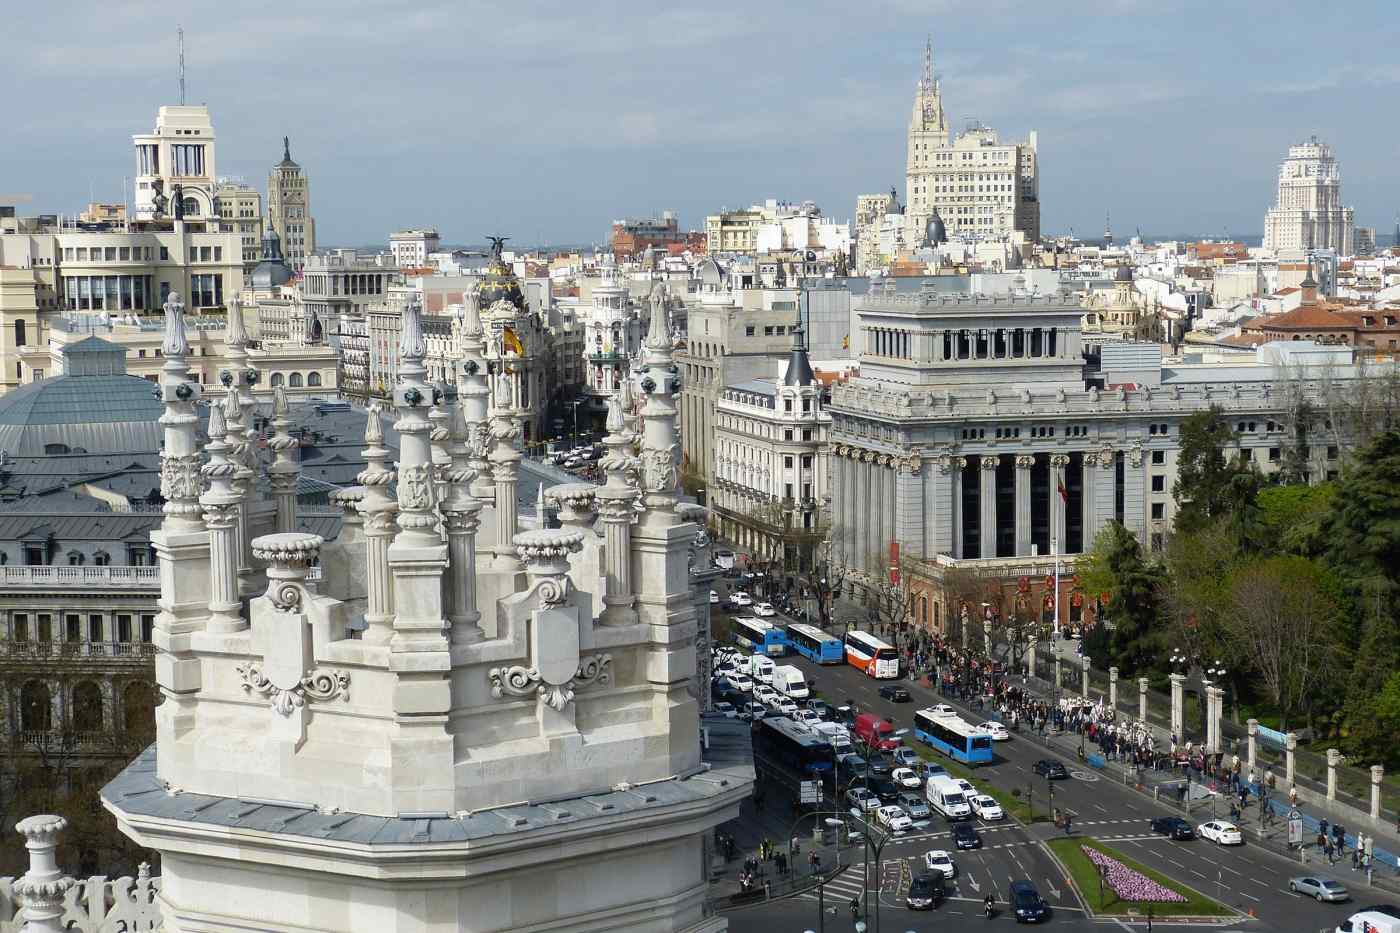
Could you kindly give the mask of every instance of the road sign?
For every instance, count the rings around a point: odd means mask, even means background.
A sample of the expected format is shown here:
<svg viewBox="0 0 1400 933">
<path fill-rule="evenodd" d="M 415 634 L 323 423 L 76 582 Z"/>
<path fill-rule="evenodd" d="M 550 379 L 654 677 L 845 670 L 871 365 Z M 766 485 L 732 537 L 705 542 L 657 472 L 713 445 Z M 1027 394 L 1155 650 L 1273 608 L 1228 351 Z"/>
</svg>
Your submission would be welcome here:
<svg viewBox="0 0 1400 933">
<path fill-rule="evenodd" d="M 1291 845 L 1301 845 L 1303 841 L 1303 822 L 1300 816 L 1295 816 L 1291 813 L 1288 822 L 1288 843 Z"/>
<path fill-rule="evenodd" d="M 801 781 L 800 794 L 800 802 L 804 804 L 817 804 L 821 802 L 823 797 L 822 782 L 818 780 Z"/>
</svg>

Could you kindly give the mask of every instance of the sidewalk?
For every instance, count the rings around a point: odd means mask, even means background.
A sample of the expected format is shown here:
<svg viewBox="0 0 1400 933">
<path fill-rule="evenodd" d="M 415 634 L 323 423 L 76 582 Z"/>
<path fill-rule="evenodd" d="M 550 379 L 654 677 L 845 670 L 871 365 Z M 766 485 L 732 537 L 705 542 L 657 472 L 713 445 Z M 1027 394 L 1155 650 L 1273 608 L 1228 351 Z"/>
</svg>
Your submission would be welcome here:
<svg viewBox="0 0 1400 933">
<path fill-rule="evenodd" d="M 1082 767 L 1091 767 L 1157 801 L 1165 808 L 1182 813 L 1191 822 L 1217 817 L 1228 818 L 1231 798 L 1227 792 L 1212 792 L 1210 783 L 1195 783 L 1179 772 L 1148 769 L 1139 770 L 1114 760 L 1104 760 L 1097 746 L 1085 737 L 1086 759 Z M 1320 822 L 1305 799 L 1298 806 L 1303 821 L 1304 855 L 1287 843 L 1288 798 L 1276 792 L 1269 802 L 1275 820 L 1261 831 L 1257 783 L 1239 824 L 1249 841 L 1300 862 L 1304 856 L 1310 865 L 1326 859 L 1314 844 Z M 1353 848 L 1357 832 L 1375 839 L 1373 850 L 1375 862 L 1372 880 L 1375 887 L 1400 895 L 1400 838 L 1388 824 L 1374 824 L 1367 818 L 1364 825 L 1346 827 L 1345 839 L 1348 849 Z M 1023 729 L 1023 736 L 1055 751 L 1072 763 L 1076 762 L 1081 736 L 1076 732 L 1049 733 L 1043 738 Z M 1349 856 L 1331 866 L 1332 873 L 1343 876 L 1350 872 Z M 1186 781 L 1189 791 L 1184 805 L 1178 802 L 1178 787 Z"/>
<path fill-rule="evenodd" d="M 790 839 L 783 838 L 792 826 L 795 818 L 786 799 L 770 794 L 764 808 L 759 808 L 752 797 L 742 800 L 739 818 L 721 825 L 718 830 L 734 838 L 734 858 L 727 861 L 716 851 L 711 866 L 710 900 L 715 909 L 722 910 L 764 902 L 763 881 L 769 881 L 769 893 L 772 898 L 787 897 L 815 886 L 821 879 L 812 873 L 808 858 L 813 848 L 812 819 L 806 819 L 799 825 L 796 840 L 799 847 L 793 856 L 787 875 L 779 875 L 775 861 L 762 861 L 753 887 L 748 895 L 743 894 L 739 880 L 746 858 L 757 857 L 760 841 L 769 838 L 782 853 L 787 856 Z M 842 850 L 817 843 L 816 847 L 826 880 L 830 880 L 849 866 L 851 847 Z M 846 856 L 845 863 L 839 861 L 843 852 Z"/>
</svg>

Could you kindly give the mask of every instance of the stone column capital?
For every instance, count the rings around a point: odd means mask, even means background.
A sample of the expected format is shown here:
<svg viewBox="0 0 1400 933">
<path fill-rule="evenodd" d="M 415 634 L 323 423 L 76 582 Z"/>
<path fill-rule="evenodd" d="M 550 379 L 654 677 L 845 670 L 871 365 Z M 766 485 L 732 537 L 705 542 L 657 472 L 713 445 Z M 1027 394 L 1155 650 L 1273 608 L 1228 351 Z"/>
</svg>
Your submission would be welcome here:
<svg viewBox="0 0 1400 933">
<path fill-rule="evenodd" d="M 987 471 L 995 470 L 1000 466 L 1000 458 L 996 456 L 983 456 L 980 461 L 980 468 Z"/>
<path fill-rule="evenodd" d="M 1034 466 L 1035 460 L 1034 455 L 1016 455 L 1015 461 L 1015 465 L 1018 470 L 1029 470 Z"/>
<path fill-rule="evenodd" d="M 1070 459 L 1068 455 L 1062 454 L 1055 454 L 1050 457 L 1050 463 L 1051 467 L 1062 470 L 1069 465 Z"/>
</svg>

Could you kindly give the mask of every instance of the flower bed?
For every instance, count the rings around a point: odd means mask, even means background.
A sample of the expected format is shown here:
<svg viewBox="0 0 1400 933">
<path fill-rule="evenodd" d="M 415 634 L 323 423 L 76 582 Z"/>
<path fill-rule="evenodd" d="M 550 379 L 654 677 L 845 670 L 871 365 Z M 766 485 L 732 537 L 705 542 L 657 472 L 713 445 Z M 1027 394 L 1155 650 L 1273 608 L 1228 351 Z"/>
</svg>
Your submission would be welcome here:
<svg viewBox="0 0 1400 933">
<path fill-rule="evenodd" d="M 1080 845 L 1081 849 L 1085 855 L 1103 875 L 1104 880 L 1120 899 L 1127 901 L 1169 903 L 1183 903 L 1187 900 L 1184 896 L 1132 869 L 1101 851 L 1087 845 Z"/>
</svg>

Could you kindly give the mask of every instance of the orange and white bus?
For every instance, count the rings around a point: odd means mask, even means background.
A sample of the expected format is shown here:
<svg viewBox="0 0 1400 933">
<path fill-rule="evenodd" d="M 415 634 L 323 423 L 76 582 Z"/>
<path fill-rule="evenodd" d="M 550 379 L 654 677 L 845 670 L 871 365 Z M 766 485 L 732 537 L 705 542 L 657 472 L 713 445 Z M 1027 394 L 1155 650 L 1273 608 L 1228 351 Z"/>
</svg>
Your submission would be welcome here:
<svg viewBox="0 0 1400 933">
<path fill-rule="evenodd" d="M 890 679 L 898 677 L 899 660 L 896 650 L 891 646 L 870 634 L 852 629 L 845 634 L 844 642 L 846 662 L 876 679 Z"/>
</svg>

